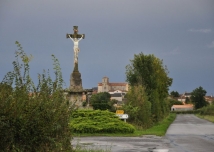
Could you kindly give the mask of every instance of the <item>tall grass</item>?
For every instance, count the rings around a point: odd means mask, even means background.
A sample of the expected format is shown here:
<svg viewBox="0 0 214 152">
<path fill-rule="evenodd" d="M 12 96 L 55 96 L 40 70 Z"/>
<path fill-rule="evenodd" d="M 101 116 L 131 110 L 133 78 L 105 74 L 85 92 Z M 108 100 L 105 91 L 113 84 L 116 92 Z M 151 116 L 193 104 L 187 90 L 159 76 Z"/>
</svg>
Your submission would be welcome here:
<svg viewBox="0 0 214 152">
<path fill-rule="evenodd" d="M 214 122 L 214 105 L 209 105 L 211 106 L 207 106 L 197 110 L 198 111 L 196 115 L 197 116 L 200 118 L 207 120 L 211 122 Z"/>
<path fill-rule="evenodd" d="M 197 117 L 207 120 L 214 123 L 214 116 L 212 115 L 204 115 L 196 114 Z"/>
<path fill-rule="evenodd" d="M 38 151 L 72 151 L 72 147 L 70 143 L 71 137 L 70 129 L 68 124 L 71 112 L 68 103 L 64 98 L 62 88 L 63 82 L 58 60 L 53 55 L 55 75 L 55 80 L 52 80 L 49 74 L 45 72 L 38 76 L 39 81 L 38 85 L 35 85 L 30 76 L 30 69 L 29 62 L 32 57 L 28 57 L 22 49 L 21 45 L 17 41 L 18 50 L 16 53 L 17 60 L 13 62 L 14 70 L 6 74 L 0 85 L 0 150 L 5 152 L 10 151 L 14 152 L 31 151 L 33 152 Z M 20 63 L 20 58 L 22 62 Z"/>
</svg>

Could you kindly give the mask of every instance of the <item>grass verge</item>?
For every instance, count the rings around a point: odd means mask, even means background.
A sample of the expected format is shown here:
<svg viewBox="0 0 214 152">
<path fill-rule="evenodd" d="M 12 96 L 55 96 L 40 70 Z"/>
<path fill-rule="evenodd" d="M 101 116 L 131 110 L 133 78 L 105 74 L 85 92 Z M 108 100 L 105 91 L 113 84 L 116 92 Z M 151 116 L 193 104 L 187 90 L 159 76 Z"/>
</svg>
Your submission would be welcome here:
<svg viewBox="0 0 214 152">
<path fill-rule="evenodd" d="M 167 130 L 171 123 L 175 120 L 176 116 L 176 114 L 174 113 L 170 113 L 166 118 L 152 127 L 148 129 L 144 130 L 137 130 L 135 134 L 140 136 L 141 134 L 141 136 L 144 135 L 151 135 L 164 136 Z"/>
<path fill-rule="evenodd" d="M 118 136 L 123 137 L 121 136 L 126 137 L 135 137 L 145 135 L 151 135 L 164 136 L 167 130 L 171 123 L 175 120 L 176 116 L 176 114 L 174 113 L 170 113 L 166 118 L 152 127 L 148 129 L 144 130 L 145 129 L 136 129 L 136 131 L 134 133 L 130 134 L 121 134 L 123 133 L 119 134 L 118 133 L 110 134 L 106 134 L 108 133 L 104 134 L 99 133 L 89 134 L 73 134 L 73 136 L 79 136 L 77 137 L 86 136 L 115 136 L 120 137 Z"/>
<path fill-rule="evenodd" d="M 197 117 L 207 120 L 214 123 L 214 116 L 210 115 L 205 115 L 195 114 Z"/>
</svg>

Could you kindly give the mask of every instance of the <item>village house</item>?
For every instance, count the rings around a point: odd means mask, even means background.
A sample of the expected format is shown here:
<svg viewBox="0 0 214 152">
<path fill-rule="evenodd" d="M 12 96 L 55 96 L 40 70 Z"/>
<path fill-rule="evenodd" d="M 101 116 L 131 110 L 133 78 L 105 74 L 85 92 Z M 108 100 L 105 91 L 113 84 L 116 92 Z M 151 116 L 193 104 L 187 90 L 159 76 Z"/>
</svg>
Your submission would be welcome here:
<svg viewBox="0 0 214 152">
<path fill-rule="evenodd" d="M 205 96 L 205 100 L 210 104 L 212 104 L 214 101 L 214 97 L 212 96 Z"/>
<path fill-rule="evenodd" d="M 184 94 L 180 95 L 181 96 L 176 99 L 184 104 L 182 105 L 174 105 L 171 107 L 171 111 L 185 111 L 192 110 L 194 109 L 194 105 L 192 104 L 185 104 L 186 100 L 186 98 L 189 98 L 190 100 L 191 94 L 192 93 L 189 93 L 185 92 Z M 204 96 L 206 102 L 209 102 L 207 103 L 212 104 L 214 101 L 214 97 L 212 96 Z"/>
<path fill-rule="evenodd" d="M 102 81 L 101 83 L 98 83 L 98 92 L 97 90 L 98 94 L 100 92 L 113 92 L 117 90 L 119 90 L 126 93 L 128 90 L 128 83 L 123 82 L 121 83 L 117 82 L 115 83 L 111 83 L 110 84 L 109 79 L 108 77 L 104 77 L 103 76 Z"/>
<path fill-rule="evenodd" d="M 128 83 L 124 82 L 120 83 L 122 82 L 117 82 L 111 83 L 109 82 L 109 78 L 107 77 L 103 77 L 101 83 L 98 83 L 98 88 L 97 92 L 99 93 L 100 92 L 108 92 L 111 96 L 111 100 L 115 99 L 116 100 L 118 101 L 118 104 L 122 104 L 122 103 L 125 99 L 124 100 L 125 95 L 128 91 Z"/>
<path fill-rule="evenodd" d="M 114 90 L 116 91 L 110 92 L 109 93 L 111 96 L 111 100 L 115 99 L 115 100 L 119 101 L 123 101 L 126 93 L 119 90 Z"/>
<path fill-rule="evenodd" d="M 182 102 L 185 103 L 186 102 L 186 98 L 190 98 L 189 99 L 191 98 L 191 93 L 189 93 L 185 92 L 185 93 L 180 95 L 180 97 L 176 98 L 177 100 Z M 205 100 L 206 101 L 210 104 L 214 101 L 214 97 L 212 96 L 204 96 Z"/>
<path fill-rule="evenodd" d="M 193 104 L 187 104 L 183 105 L 174 105 L 171 107 L 171 111 L 188 111 L 193 110 L 194 106 Z"/>
<path fill-rule="evenodd" d="M 186 100 L 186 98 L 189 98 L 190 100 L 191 94 L 192 93 L 190 93 L 184 92 L 186 93 L 179 95 L 181 96 L 177 98 L 177 100 L 183 102 L 183 104 Z"/>
</svg>

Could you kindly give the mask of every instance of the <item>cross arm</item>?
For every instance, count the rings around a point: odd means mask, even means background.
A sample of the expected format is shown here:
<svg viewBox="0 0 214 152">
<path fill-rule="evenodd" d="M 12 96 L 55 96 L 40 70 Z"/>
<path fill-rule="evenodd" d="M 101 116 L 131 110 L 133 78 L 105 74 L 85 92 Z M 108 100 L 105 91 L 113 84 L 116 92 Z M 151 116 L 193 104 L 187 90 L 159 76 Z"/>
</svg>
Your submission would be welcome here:
<svg viewBox="0 0 214 152">
<path fill-rule="evenodd" d="M 72 38 L 81 38 L 81 37 L 84 39 L 85 38 L 85 34 L 70 34 L 66 34 L 66 38 L 70 38 L 71 37 Z M 70 35 L 70 37 L 69 36 Z M 83 37 L 82 36 L 83 35 Z"/>
</svg>

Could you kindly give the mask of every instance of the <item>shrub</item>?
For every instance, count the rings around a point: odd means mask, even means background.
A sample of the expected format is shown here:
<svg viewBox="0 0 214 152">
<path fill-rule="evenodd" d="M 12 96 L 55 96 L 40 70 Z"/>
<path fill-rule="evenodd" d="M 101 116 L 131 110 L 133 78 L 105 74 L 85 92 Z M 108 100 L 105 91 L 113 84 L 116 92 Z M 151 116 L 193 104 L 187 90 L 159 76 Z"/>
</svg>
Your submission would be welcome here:
<svg viewBox="0 0 214 152">
<path fill-rule="evenodd" d="M 170 113 L 183 114 L 197 114 L 199 112 L 196 110 L 189 110 L 187 111 L 173 111 Z"/>
<path fill-rule="evenodd" d="M 169 105 L 169 109 L 172 109 L 170 108 L 174 105 L 182 105 L 184 104 L 180 101 L 178 101 L 174 99 L 167 99 L 168 105 Z"/>
<path fill-rule="evenodd" d="M 197 110 L 199 114 L 204 115 L 210 115 L 214 116 L 214 105 L 209 105 L 211 106 L 204 107 L 200 109 Z"/>
<path fill-rule="evenodd" d="M 209 105 L 211 106 L 207 106 L 196 110 L 184 111 L 174 111 L 171 113 L 182 114 L 195 114 L 206 115 L 210 115 L 214 116 L 214 105 Z"/>
<path fill-rule="evenodd" d="M 128 101 L 127 102 L 123 107 L 124 111 L 129 114 L 129 117 L 128 122 L 129 122 L 140 127 L 147 128 L 151 127 L 153 123 L 152 121 L 151 108 L 151 102 L 149 102 L 144 87 L 143 87 L 139 85 L 137 86 L 130 87 L 130 89 L 126 95 Z"/>
<path fill-rule="evenodd" d="M 106 110 L 111 109 L 110 101 L 111 95 L 107 92 L 99 92 L 101 93 L 93 94 L 90 99 L 91 105 L 92 105 L 94 110 L 98 110 L 98 109 L 102 110 Z"/>
<path fill-rule="evenodd" d="M 83 101 L 82 104 L 83 107 L 86 107 L 87 106 L 87 102 L 85 101 Z"/>
<path fill-rule="evenodd" d="M 71 151 L 72 149 L 70 142 L 71 138 L 71 132 L 68 124 L 71 111 L 69 108 L 68 102 L 64 99 L 62 88 L 63 82 L 58 60 L 53 56 L 55 73 L 55 80 L 51 79 L 49 74 L 44 73 L 38 76 L 39 78 L 39 82 L 37 86 L 35 86 L 29 75 L 29 62 L 32 56 L 28 57 L 24 52 L 20 44 L 16 42 L 19 50 L 16 54 L 17 61 L 13 61 L 14 71 L 8 72 L 3 80 L 0 84 L 0 147 L 1 151 L 63 151 Z M 18 60 L 19 57 L 23 60 L 21 65 Z"/>
<path fill-rule="evenodd" d="M 74 112 L 73 112 L 71 117 L 70 126 L 74 133 L 133 133 L 135 129 L 134 128 L 133 126 L 121 120 L 113 113 L 108 111 L 96 110 L 78 110 Z"/>
</svg>

